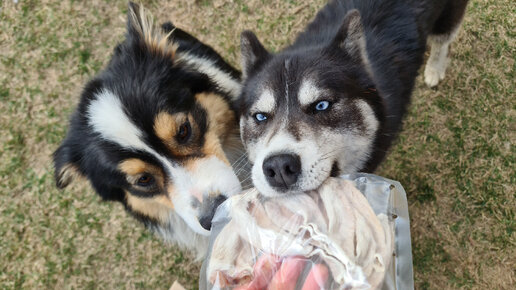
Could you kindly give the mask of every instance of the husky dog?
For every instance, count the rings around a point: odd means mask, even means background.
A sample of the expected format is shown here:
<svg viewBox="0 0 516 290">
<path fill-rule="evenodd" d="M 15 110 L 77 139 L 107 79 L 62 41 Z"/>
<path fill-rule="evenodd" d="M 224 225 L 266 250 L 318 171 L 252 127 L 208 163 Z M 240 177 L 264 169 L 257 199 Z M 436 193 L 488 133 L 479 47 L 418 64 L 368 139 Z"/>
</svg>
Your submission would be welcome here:
<svg viewBox="0 0 516 290">
<path fill-rule="evenodd" d="M 130 213 L 167 240 L 188 248 L 202 257 L 206 252 L 211 221 L 216 207 L 228 197 L 241 192 L 240 182 L 230 164 L 244 151 L 239 138 L 238 123 L 233 103 L 240 93 L 240 73 L 227 64 L 215 51 L 184 31 L 175 27 L 169 22 L 160 27 L 155 27 L 150 16 L 137 4 L 129 4 L 126 40 L 117 46 L 107 67 L 87 83 L 82 93 L 79 104 L 71 119 L 68 133 L 64 141 L 54 154 L 56 186 L 62 188 L 68 185 L 74 176 L 82 176 L 88 179 L 95 190 L 103 199 L 120 201 Z"/>
<path fill-rule="evenodd" d="M 267 51 L 251 31 L 242 32 L 241 44 L 244 85 L 241 96 L 241 116 L 240 120 L 241 136 L 253 164 L 252 177 L 255 185 L 266 197 L 316 189 L 327 177 L 356 171 L 373 172 L 382 160 L 399 130 L 407 107 L 418 71 L 422 63 L 427 42 L 431 44 L 431 52 L 425 71 L 425 81 L 430 86 L 434 86 L 444 77 L 449 45 L 457 33 L 468 1 L 464 0 L 332 0 L 318 13 L 313 21 L 291 46 L 274 55 Z"/>
</svg>

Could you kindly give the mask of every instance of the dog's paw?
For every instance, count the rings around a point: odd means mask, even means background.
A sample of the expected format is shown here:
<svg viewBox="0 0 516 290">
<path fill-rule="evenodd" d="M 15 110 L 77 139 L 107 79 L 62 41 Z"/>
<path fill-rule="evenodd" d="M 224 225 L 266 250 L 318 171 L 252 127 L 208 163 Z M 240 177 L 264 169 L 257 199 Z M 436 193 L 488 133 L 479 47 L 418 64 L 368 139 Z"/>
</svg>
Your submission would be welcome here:
<svg viewBox="0 0 516 290">
<path fill-rule="evenodd" d="M 437 63 L 427 63 L 424 73 L 424 80 L 428 87 L 435 87 L 439 82 L 440 81 L 444 79 L 445 75 L 446 66 L 444 65 L 440 65 Z"/>
</svg>

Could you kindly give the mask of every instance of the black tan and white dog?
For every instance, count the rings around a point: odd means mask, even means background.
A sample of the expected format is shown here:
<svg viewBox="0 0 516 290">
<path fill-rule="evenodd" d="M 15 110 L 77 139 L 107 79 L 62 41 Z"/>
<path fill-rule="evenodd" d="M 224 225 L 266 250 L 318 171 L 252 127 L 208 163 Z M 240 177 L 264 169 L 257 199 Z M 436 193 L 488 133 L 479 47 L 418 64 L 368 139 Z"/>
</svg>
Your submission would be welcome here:
<svg viewBox="0 0 516 290">
<path fill-rule="evenodd" d="M 382 160 L 399 130 L 408 105 L 418 71 L 423 61 L 427 40 L 431 46 L 430 56 L 425 71 L 425 82 L 430 86 L 434 86 L 444 77 L 447 61 L 448 47 L 458 31 L 468 0 L 332 0 L 317 15 L 291 46 L 274 55 L 267 51 L 252 32 L 247 31 L 242 34 L 241 42 L 244 85 L 241 97 L 241 136 L 253 164 L 252 173 L 254 185 L 266 196 L 317 189 L 327 177 L 356 171 L 373 172 Z"/>
<path fill-rule="evenodd" d="M 240 193 L 241 185 L 231 165 L 243 150 L 239 137 L 237 116 L 232 102 L 240 95 L 240 73 L 227 64 L 215 51 L 192 36 L 168 23 L 155 28 L 151 16 L 135 3 L 129 5 L 126 40 L 117 46 L 107 67 L 87 84 L 82 93 L 79 104 L 71 119 L 69 131 L 65 139 L 54 155 L 56 184 L 61 188 L 67 186 L 76 175 L 86 177 L 102 199 L 122 202 L 126 209 L 148 227 L 160 234 L 167 240 L 188 248 L 201 257 L 205 254 L 212 217 L 217 206 L 229 196 Z"/>
</svg>

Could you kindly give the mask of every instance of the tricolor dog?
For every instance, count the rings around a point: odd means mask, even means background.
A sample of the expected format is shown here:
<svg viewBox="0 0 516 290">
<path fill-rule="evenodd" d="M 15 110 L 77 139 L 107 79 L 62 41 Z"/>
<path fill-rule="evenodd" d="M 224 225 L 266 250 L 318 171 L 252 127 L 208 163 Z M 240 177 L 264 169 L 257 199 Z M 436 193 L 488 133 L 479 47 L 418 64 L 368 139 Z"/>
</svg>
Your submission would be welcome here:
<svg viewBox="0 0 516 290">
<path fill-rule="evenodd" d="M 151 16 L 135 3 L 129 5 L 126 40 L 117 46 L 109 63 L 104 70 L 87 83 L 82 93 L 79 104 L 71 119 L 68 134 L 54 155 L 56 184 L 61 188 L 67 186 L 75 175 L 86 177 L 99 195 L 104 199 L 122 202 L 127 210 L 147 226 L 165 238 L 191 250 L 201 257 L 205 254 L 212 217 L 217 206 L 228 197 L 241 192 L 241 185 L 231 165 L 243 152 L 239 136 L 237 116 L 232 102 L 240 95 L 240 73 L 227 64 L 215 51 L 185 32 L 175 27 L 169 22 L 160 27 L 154 26 Z"/>
<path fill-rule="evenodd" d="M 458 31 L 468 0 L 462 0 L 397 0 L 331 0 L 291 45 L 274 55 L 267 51 L 252 32 L 247 31 L 242 34 L 241 44 L 244 81 L 241 97 L 241 136 L 253 164 L 252 175 L 254 185 L 266 196 L 312 190 L 318 188 L 324 180 L 331 176 L 360 171 L 372 173 L 382 160 L 399 130 L 411 96 L 418 70 L 422 64 L 427 41 L 431 46 L 430 56 L 425 69 L 425 82 L 430 86 L 434 86 L 444 77 L 447 61 L 448 47 Z"/>
</svg>

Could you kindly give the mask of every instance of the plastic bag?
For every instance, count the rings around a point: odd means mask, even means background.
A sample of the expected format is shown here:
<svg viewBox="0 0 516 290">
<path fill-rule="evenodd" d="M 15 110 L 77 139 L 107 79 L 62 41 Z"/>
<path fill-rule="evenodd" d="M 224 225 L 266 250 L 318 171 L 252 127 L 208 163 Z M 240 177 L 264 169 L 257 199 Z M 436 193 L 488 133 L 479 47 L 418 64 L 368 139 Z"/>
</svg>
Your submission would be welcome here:
<svg viewBox="0 0 516 290">
<path fill-rule="evenodd" d="M 267 289 L 324 289 L 413 289 L 411 249 L 408 212 L 405 192 L 399 183 L 373 175 L 365 174 L 356 174 L 328 179 L 318 191 L 267 199 L 252 189 L 241 195 L 232 197 L 219 207 L 212 223 L 212 234 L 210 240 L 210 250 L 201 270 L 200 289 Z M 278 285 L 267 285 L 272 280 Z"/>
</svg>

